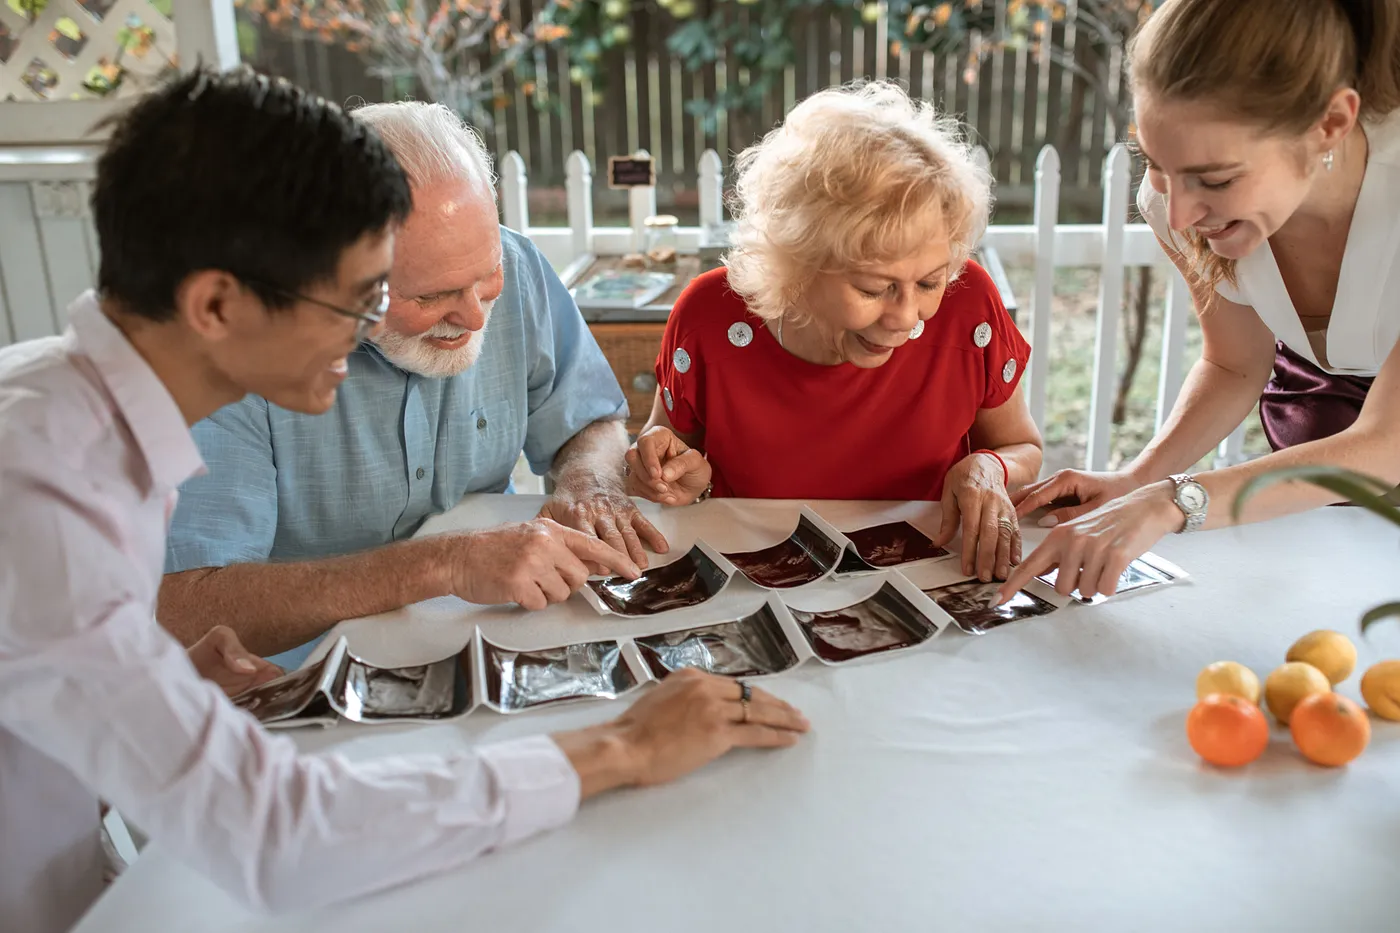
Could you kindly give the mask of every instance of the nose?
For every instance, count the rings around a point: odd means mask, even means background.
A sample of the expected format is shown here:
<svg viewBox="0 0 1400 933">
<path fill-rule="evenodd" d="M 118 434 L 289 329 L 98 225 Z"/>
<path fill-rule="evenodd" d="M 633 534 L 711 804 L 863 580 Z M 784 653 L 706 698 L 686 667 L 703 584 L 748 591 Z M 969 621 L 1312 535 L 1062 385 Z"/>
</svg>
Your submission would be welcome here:
<svg viewBox="0 0 1400 933">
<path fill-rule="evenodd" d="M 447 322 L 474 332 L 482 329 L 486 322 L 486 313 L 481 299 L 471 290 L 467 290 L 463 294 L 461 299 L 448 315 L 442 319 Z"/>
<path fill-rule="evenodd" d="M 915 287 L 900 288 L 899 294 L 880 321 L 884 327 L 893 332 L 906 332 L 914 328 L 920 318 L 920 298 Z"/>
<path fill-rule="evenodd" d="M 1179 189 L 1173 190 L 1169 188 L 1167 200 L 1169 226 L 1172 230 L 1183 231 L 1201 222 L 1206 217 L 1207 211 L 1202 201 Z"/>
</svg>

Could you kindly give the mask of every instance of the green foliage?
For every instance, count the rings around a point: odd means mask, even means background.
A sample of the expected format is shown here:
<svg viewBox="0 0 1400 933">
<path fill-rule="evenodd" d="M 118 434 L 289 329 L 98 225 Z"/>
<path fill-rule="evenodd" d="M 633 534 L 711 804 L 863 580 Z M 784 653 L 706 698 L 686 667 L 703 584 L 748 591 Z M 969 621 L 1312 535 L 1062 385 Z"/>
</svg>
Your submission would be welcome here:
<svg viewBox="0 0 1400 933">
<path fill-rule="evenodd" d="M 884 2 L 835 2 L 831 0 L 715 0 L 708 15 L 699 16 L 695 0 L 576 0 L 561 4 L 554 21 L 567 31 L 552 43 L 568 53 L 571 81 L 589 85 L 599 101 L 608 81 L 607 53 L 632 41 L 632 13 L 644 7 L 650 15 L 662 17 L 667 50 L 691 72 L 716 63 L 722 50 L 748 79 L 718 90 L 715 99 L 690 101 L 686 108 L 712 125 L 717 114 L 732 110 L 756 110 L 797 56 L 790 26 L 799 13 L 819 13 L 835 22 L 872 26 L 884 17 L 893 53 L 909 47 L 940 55 L 967 55 L 962 80 L 974 84 L 980 62 L 988 55 L 1007 49 L 1029 48 L 1033 55 L 1052 58 L 1101 90 L 1107 90 L 1116 76 L 1110 71 L 1128 37 L 1162 0 L 1081 0 L 1071 9 L 1064 0 L 1007 0 L 1003 14 L 993 0 L 888 0 Z M 1110 116 L 1127 131 L 1127 104 Z M 1079 53 L 1066 55 L 1064 37 L 1073 34 Z"/>
<path fill-rule="evenodd" d="M 1342 468 L 1327 466 L 1301 466 L 1271 471 L 1252 480 L 1239 492 L 1233 504 L 1232 515 L 1237 522 L 1247 501 L 1262 490 L 1279 483 L 1290 482 L 1306 482 L 1332 492 L 1400 527 L 1400 506 L 1391 501 L 1392 487 L 1379 479 Z M 1363 633 L 1374 623 L 1388 617 L 1400 617 L 1400 602 L 1391 602 L 1373 608 L 1362 617 L 1361 628 Z"/>
</svg>

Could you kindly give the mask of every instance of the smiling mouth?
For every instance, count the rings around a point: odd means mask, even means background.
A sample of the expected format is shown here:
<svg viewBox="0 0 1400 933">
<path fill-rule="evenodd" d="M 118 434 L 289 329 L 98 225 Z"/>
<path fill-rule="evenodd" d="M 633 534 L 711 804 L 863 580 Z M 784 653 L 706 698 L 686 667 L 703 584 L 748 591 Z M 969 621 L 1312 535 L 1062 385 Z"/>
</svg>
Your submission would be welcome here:
<svg viewBox="0 0 1400 933">
<path fill-rule="evenodd" d="M 1225 224 L 1213 227 L 1208 227 L 1196 226 L 1196 232 L 1206 239 L 1212 239 L 1219 238 L 1233 231 L 1237 226 L 1240 221 L 1232 221 Z"/>
<path fill-rule="evenodd" d="M 435 346 L 444 349 L 450 350 L 459 348 L 467 343 L 470 339 L 473 332 L 469 331 L 465 331 L 459 335 L 451 338 L 441 337 L 427 337 L 426 339 Z"/>
<path fill-rule="evenodd" d="M 891 353 L 895 347 L 878 344 L 869 341 L 858 334 L 855 334 L 856 339 L 867 352 L 876 355 L 881 355 Z"/>
</svg>

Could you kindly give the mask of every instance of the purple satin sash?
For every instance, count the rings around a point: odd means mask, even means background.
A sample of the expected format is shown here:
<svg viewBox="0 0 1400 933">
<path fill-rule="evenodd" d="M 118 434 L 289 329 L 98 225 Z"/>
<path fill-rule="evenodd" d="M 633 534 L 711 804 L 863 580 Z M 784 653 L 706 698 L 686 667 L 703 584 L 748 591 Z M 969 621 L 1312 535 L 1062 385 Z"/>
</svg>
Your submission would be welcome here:
<svg viewBox="0 0 1400 933">
<path fill-rule="evenodd" d="M 1330 374 L 1278 342 L 1273 375 L 1260 400 L 1260 416 L 1266 438 L 1274 451 L 1336 434 L 1350 426 L 1357 418 L 1374 378 Z"/>
</svg>

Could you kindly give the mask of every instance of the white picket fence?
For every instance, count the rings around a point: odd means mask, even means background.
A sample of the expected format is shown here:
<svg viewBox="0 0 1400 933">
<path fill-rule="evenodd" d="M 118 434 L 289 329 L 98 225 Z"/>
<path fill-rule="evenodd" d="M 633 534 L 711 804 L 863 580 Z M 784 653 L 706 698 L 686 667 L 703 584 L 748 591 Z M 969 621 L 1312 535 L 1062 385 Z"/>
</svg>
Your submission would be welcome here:
<svg viewBox="0 0 1400 933">
<path fill-rule="evenodd" d="M 1034 219 L 1030 225 L 992 225 L 984 238 L 1006 265 L 1034 266 L 1033 292 L 1019 301 L 1024 333 L 1034 349 L 1027 377 L 1029 405 L 1036 422 L 1044 427 L 1055 268 L 1094 267 L 1101 269 L 1086 467 L 1104 470 L 1109 457 L 1116 379 L 1119 326 L 1124 307 L 1124 282 L 1127 269 L 1151 265 L 1169 276 L 1156 415 L 1159 426 L 1174 403 L 1191 360 L 1185 358 L 1186 332 L 1191 309 L 1187 284 L 1166 260 L 1147 225 L 1127 223 L 1131 160 L 1125 146 L 1114 147 L 1105 164 L 1103 218 L 1099 224 L 1059 224 L 1060 160 L 1054 148 L 1046 146 L 1037 161 Z M 95 153 L 88 149 L 31 148 L 0 150 L 0 345 L 57 332 L 64 324 L 64 306 L 95 281 L 97 250 L 86 206 Z M 506 225 L 526 233 L 561 271 L 591 255 L 621 254 L 637 248 L 643 237 L 643 221 L 656 212 L 655 189 L 633 189 L 629 194 L 629 227 L 594 227 L 592 166 L 580 151 L 567 160 L 567 227 L 531 227 L 525 162 L 510 152 L 499 165 L 502 218 Z M 706 230 L 723 222 L 723 162 L 715 151 L 706 151 L 698 162 L 699 225 L 678 230 L 679 248 L 696 249 L 706 237 Z M 1233 464 L 1243 458 L 1243 425 L 1222 444 L 1216 462 Z"/>
</svg>

